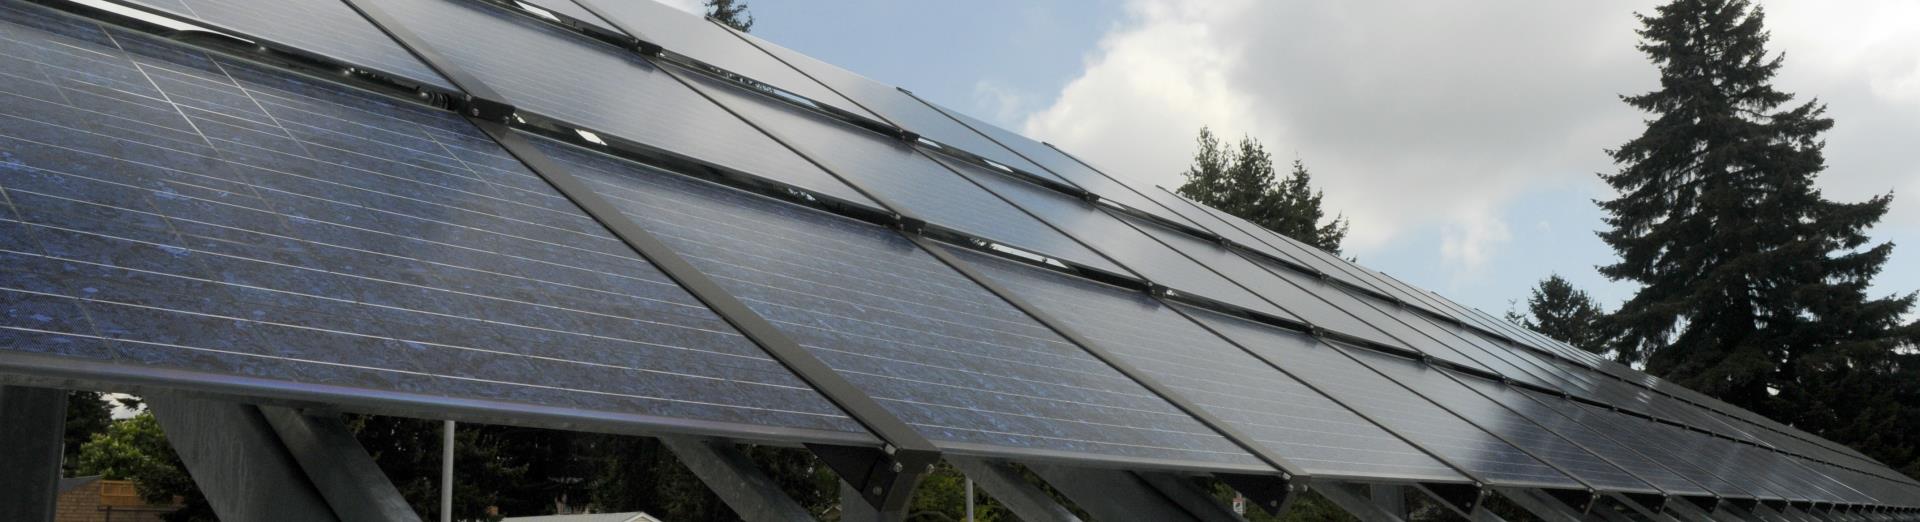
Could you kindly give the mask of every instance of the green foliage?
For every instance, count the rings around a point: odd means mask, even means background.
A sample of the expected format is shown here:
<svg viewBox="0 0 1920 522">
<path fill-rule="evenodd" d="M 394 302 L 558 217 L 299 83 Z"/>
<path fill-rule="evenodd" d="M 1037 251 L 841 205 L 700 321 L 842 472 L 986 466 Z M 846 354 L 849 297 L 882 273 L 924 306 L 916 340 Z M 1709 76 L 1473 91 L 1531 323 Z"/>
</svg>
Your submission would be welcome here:
<svg viewBox="0 0 1920 522">
<path fill-rule="evenodd" d="M 82 476 L 99 475 L 106 479 L 132 481 L 145 501 L 157 504 L 171 504 L 177 497 L 185 501 L 185 507 L 167 516 L 170 522 L 199 522 L 216 520 L 211 509 L 168 442 L 158 421 L 150 412 L 143 411 L 130 418 L 115 421 L 102 433 L 97 434 L 80 447 L 76 474 Z"/>
<path fill-rule="evenodd" d="M 1871 245 L 1865 231 L 1886 214 L 1891 193 L 1853 204 L 1825 200 L 1814 181 L 1824 167 L 1822 134 L 1834 125 L 1818 101 L 1789 105 L 1794 96 L 1770 85 L 1784 60 L 1768 52 L 1763 10 L 1744 0 L 1677 0 L 1641 18 L 1641 49 L 1660 71 L 1660 89 L 1622 99 L 1651 116 L 1642 135 L 1609 152 L 1621 169 L 1601 176 L 1619 195 L 1601 203 L 1608 228 L 1599 234 L 1618 254 L 1618 262 L 1600 268 L 1609 278 L 1640 283 L 1641 289 L 1608 320 L 1620 334 L 1610 345 L 1627 361 L 1644 361 L 1651 372 L 1732 403 L 1856 447 L 1897 467 L 1910 466 L 1920 438 L 1914 429 L 1913 361 L 1897 352 L 1920 341 L 1920 324 L 1902 322 L 1916 295 L 1868 297 L 1867 288 L 1891 254 L 1892 244 Z"/>
<path fill-rule="evenodd" d="M 497 508 L 500 516 L 523 516 L 553 514 L 559 505 L 586 505 L 591 495 L 587 483 L 593 470 L 591 444 L 599 439 L 579 433 L 493 425 L 459 424 L 455 433 L 454 518 L 464 520 L 488 520 L 489 508 Z M 443 428 L 442 421 L 355 414 L 347 419 L 358 440 L 418 513 L 429 519 L 438 518 Z"/>
<path fill-rule="evenodd" d="M 1202 127 L 1196 140 L 1198 148 L 1191 166 L 1183 175 L 1187 180 L 1176 192 L 1199 203 L 1205 204 L 1286 236 L 1336 254 L 1347 231 L 1347 221 L 1337 216 L 1328 221 L 1322 207 L 1322 193 L 1312 189 L 1310 172 L 1301 160 L 1295 160 L 1290 173 L 1284 178 L 1276 178 L 1271 156 L 1257 140 L 1244 137 L 1237 147 L 1225 147 L 1209 129 Z"/>
<path fill-rule="evenodd" d="M 106 432 L 112 424 L 111 409 L 101 393 L 88 391 L 74 391 L 69 393 L 64 426 L 62 472 L 68 476 L 75 476 L 79 466 L 81 447 L 95 436 Z"/>
<path fill-rule="evenodd" d="M 1555 274 L 1543 280 L 1530 292 L 1524 313 L 1510 310 L 1505 317 L 1510 321 L 1591 353 L 1605 355 L 1608 350 L 1609 333 L 1604 322 L 1606 314 L 1585 291 L 1574 288 L 1570 282 Z"/>
<path fill-rule="evenodd" d="M 755 20 L 748 11 L 748 5 L 745 1 L 733 0 L 705 0 L 704 5 L 708 11 L 706 16 L 742 32 L 749 32 Z"/>
</svg>

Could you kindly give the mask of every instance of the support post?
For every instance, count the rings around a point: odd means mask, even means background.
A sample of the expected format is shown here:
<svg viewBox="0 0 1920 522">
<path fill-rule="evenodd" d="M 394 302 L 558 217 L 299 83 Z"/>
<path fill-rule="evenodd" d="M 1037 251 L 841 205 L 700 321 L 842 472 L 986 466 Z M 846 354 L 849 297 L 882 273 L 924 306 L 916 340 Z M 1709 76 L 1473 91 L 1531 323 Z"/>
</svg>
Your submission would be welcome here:
<svg viewBox="0 0 1920 522">
<path fill-rule="evenodd" d="M 1193 505 L 1192 499 L 1175 500 L 1140 476 L 1126 471 L 1075 467 L 1052 464 L 1027 464 L 1029 468 L 1091 515 L 1097 520 L 1191 520 L 1207 522 L 1233 522 L 1242 520 L 1228 509 L 1214 509 L 1198 508 L 1199 512 L 1191 511 L 1186 506 Z M 1169 483 L 1161 485 L 1172 490 L 1174 495 L 1185 495 Z"/>
<path fill-rule="evenodd" d="M 1397 484 L 1369 484 L 1368 489 L 1372 502 L 1382 510 L 1403 517 L 1407 514 L 1407 510 L 1404 486 Z"/>
<path fill-rule="evenodd" d="M 446 420 L 443 425 L 440 491 L 440 522 L 452 522 L 454 478 L 454 465 L 456 438 L 456 422 L 451 420 Z"/>
<path fill-rule="evenodd" d="M 1322 481 L 1316 481 L 1310 487 L 1322 496 L 1361 520 L 1369 522 L 1402 522 L 1407 519 L 1405 511 L 1389 511 L 1363 493 L 1361 486 L 1345 483 Z"/>
<path fill-rule="evenodd" d="M 57 389 L 3 385 L 0 389 L 0 462 L 5 462 L 0 467 L 0 519 L 37 522 L 54 520 L 58 480 L 60 475 L 67 392 Z"/>
<path fill-rule="evenodd" d="M 766 521 L 809 522 L 814 518 L 808 511 L 784 493 L 775 481 L 768 477 L 730 442 L 718 439 L 686 436 L 663 436 L 659 440 L 667 448 L 738 515 L 745 520 Z M 865 505 L 864 500 L 858 500 L 854 504 Z M 843 510 L 855 507 L 843 504 Z"/>
<path fill-rule="evenodd" d="M 1223 504 L 1188 478 L 1167 473 L 1135 472 L 1133 474 L 1169 500 L 1188 512 L 1195 514 L 1202 520 L 1241 520 L 1241 516 L 1233 511 L 1231 506 Z"/>
<path fill-rule="evenodd" d="M 329 504 L 343 521 L 398 521 L 419 522 L 419 516 L 366 452 L 338 414 L 310 414 L 289 408 L 262 406 L 259 410 L 324 500 Z"/>
<path fill-rule="evenodd" d="M 948 455 L 947 461 L 973 481 L 1021 520 L 1028 522 L 1081 522 L 1070 510 L 1056 501 L 1039 487 L 1026 480 L 1012 464 L 1000 461 Z"/>
</svg>

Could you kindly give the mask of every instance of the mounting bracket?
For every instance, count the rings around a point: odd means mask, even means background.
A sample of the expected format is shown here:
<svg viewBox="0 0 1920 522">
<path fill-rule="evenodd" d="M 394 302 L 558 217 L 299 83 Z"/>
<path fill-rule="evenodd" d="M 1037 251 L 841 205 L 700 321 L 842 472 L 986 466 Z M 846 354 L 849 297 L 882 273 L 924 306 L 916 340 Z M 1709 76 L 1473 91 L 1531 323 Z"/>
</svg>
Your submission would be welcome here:
<svg viewBox="0 0 1920 522">
<path fill-rule="evenodd" d="M 1213 476 L 1239 493 L 1267 513 L 1278 516 L 1285 512 L 1295 499 L 1295 489 L 1304 486 L 1282 476 L 1217 473 Z"/>
<path fill-rule="evenodd" d="M 898 513 L 903 517 L 914 488 L 923 477 L 931 471 L 938 458 L 938 453 L 922 451 L 899 450 L 889 445 L 882 449 L 848 446 L 809 444 L 805 446 L 837 473 L 846 483 L 856 489 L 864 500 L 881 514 Z"/>
</svg>

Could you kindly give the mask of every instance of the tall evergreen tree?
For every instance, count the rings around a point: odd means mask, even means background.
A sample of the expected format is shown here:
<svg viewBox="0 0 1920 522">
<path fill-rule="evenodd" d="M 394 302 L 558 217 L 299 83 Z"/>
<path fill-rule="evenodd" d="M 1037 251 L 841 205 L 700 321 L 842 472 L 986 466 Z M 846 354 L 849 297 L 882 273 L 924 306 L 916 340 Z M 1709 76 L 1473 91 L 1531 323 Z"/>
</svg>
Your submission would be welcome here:
<svg viewBox="0 0 1920 522">
<path fill-rule="evenodd" d="M 1506 314 L 1508 320 L 1591 353 L 1604 354 L 1608 352 L 1606 328 L 1603 322 L 1605 313 L 1585 291 L 1575 288 L 1570 282 L 1555 273 L 1539 282 L 1527 299 L 1525 312 L 1511 311 Z"/>
<path fill-rule="evenodd" d="M 735 0 L 705 0 L 704 5 L 707 11 L 707 16 L 730 27 L 742 32 L 749 32 L 755 20 L 748 11 L 747 2 Z"/>
<path fill-rule="evenodd" d="M 1642 135 L 1609 152 L 1621 169 L 1601 176 L 1619 195 L 1601 203 L 1609 228 L 1599 235 L 1618 252 L 1618 262 L 1600 268 L 1611 279 L 1638 282 L 1642 288 L 1612 317 L 1621 334 L 1611 345 L 1630 360 L 1645 360 L 1649 371 L 1738 405 L 1823 433 L 1897 423 L 1899 414 L 1873 408 L 1893 387 L 1887 380 L 1897 348 L 1920 340 L 1920 325 L 1900 322 L 1915 296 L 1869 298 L 1866 288 L 1890 255 L 1892 244 L 1869 245 L 1865 231 L 1886 212 L 1891 194 L 1856 203 L 1827 201 L 1814 182 L 1824 167 L 1822 134 L 1834 124 L 1818 101 L 1789 105 L 1794 95 L 1776 90 L 1770 83 L 1784 59 L 1768 52 L 1763 10 L 1744 0 L 1676 0 L 1641 18 L 1641 49 L 1660 71 L 1660 89 L 1622 100 L 1652 115 Z"/>
<path fill-rule="evenodd" d="M 1257 140 L 1244 137 L 1237 147 L 1227 147 L 1207 128 L 1202 128 L 1196 140 L 1198 147 L 1192 164 L 1183 175 L 1187 180 L 1177 191 L 1185 197 L 1244 219 L 1280 234 L 1337 254 L 1347 231 L 1347 221 L 1337 216 L 1328 221 L 1322 206 L 1322 193 L 1312 188 L 1310 173 L 1302 161 L 1296 160 L 1290 173 L 1284 178 L 1277 179 L 1271 156 Z"/>
</svg>

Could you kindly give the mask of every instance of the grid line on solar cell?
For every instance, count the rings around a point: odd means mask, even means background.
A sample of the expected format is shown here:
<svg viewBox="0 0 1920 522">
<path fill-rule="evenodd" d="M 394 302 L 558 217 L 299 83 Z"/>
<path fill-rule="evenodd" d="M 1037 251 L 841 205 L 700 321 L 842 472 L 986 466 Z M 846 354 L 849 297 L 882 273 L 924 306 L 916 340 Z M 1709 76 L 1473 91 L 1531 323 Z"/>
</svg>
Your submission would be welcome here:
<svg viewBox="0 0 1920 522">
<path fill-rule="evenodd" d="M 990 447 L 997 452 L 1037 451 L 1180 462 L 1209 467 L 1264 468 L 1254 457 L 942 264 L 894 231 L 704 183 L 658 174 L 618 160 L 542 141 L 544 148 L 624 212 L 869 395 L 942 446 Z"/>
<path fill-rule="evenodd" d="M 832 440 L 865 439 L 859 427 L 637 256 L 618 253 L 619 245 L 578 211 L 563 213 L 552 192 L 534 198 L 535 178 L 499 153 L 478 153 L 491 143 L 454 116 L 194 52 L 83 22 L 8 6 L 0 8 L 0 47 L 13 67 L 33 58 L 70 67 L 37 67 L 39 79 L 0 75 L 0 116 L 12 123 L 0 130 L 0 187 L 9 211 L 0 221 L 11 241 L 0 242 L 0 283 L 9 304 L 38 303 L 87 320 L 51 322 L 9 314 L 0 329 L 86 340 L 95 360 L 137 368 L 163 368 L 610 413 L 668 424 L 673 419 L 843 433 Z"/>
<path fill-rule="evenodd" d="M 869 206 L 872 202 L 703 97 L 637 53 L 593 40 L 560 27 L 481 2 L 437 0 L 387 0 L 378 5 L 452 65 L 479 79 L 519 110 L 712 164 L 800 187 L 819 194 Z"/>
<path fill-rule="evenodd" d="M 418 60 L 345 4 L 335 0 L 167 0 L 127 0 L 204 22 L 335 59 L 352 66 L 376 69 L 445 89 L 453 88 L 447 81 Z"/>
<path fill-rule="evenodd" d="M 1457 481 L 1457 473 L 1321 395 L 1139 293 L 1046 273 L 975 253 L 963 252 L 960 256 L 987 275 L 1050 314 L 1087 339 L 1195 400 L 1196 404 L 1250 434 L 1258 443 L 1274 448 L 1282 458 L 1306 467 L 1311 474 L 1383 475 Z"/>
<path fill-rule="evenodd" d="M 1320 388 L 1325 393 L 1409 439 L 1489 484 L 1584 489 L 1579 483 L 1519 450 L 1403 388 L 1400 384 L 1377 373 L 1332 346 L 1316 340 L 1300 339 L 1263 325 L 1200 310 L 1189 310 L 1188 313 L 1242 346 L 1258 352 L 1293 375 Z M 1356 350 L 1352 354 L 1366 358 L 1367 352 Z"/>
</svg>

